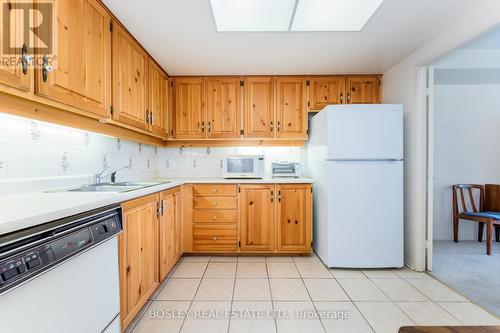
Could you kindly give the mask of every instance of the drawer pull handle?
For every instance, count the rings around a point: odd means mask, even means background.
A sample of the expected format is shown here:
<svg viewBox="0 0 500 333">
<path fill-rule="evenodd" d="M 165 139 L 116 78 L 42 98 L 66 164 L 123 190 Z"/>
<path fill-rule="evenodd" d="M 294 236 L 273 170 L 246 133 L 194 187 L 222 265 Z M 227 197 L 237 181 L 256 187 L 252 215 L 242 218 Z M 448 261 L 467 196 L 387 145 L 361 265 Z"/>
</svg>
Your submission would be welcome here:
<svg viewBox="0 0 500 333">
<path fill-rule="evenodd" d="M 213 192 L 217 192 L 218 190 L 217 189 L 213 189 Z"/>
<path fill-rule="evenodd" d="M 291 220 L 289 218 L 287 222 L 290 223 L 291 223 Z"/>
<path fill-rule="evenodd" d="M 216 241 L 217 239 L 216 235 L 215 237 L 214 235 L 213 240 Z"/>
<path fill-rule="evenodd" d="M 298 222 L 299 221 L 295 220 L 295 224 L 298 224 Z"/>
<path fill-rule="evenodd" d="M 217 216 L 213 216 L 213 220 L 216 220 L 217 218 Z"/>
</svg>

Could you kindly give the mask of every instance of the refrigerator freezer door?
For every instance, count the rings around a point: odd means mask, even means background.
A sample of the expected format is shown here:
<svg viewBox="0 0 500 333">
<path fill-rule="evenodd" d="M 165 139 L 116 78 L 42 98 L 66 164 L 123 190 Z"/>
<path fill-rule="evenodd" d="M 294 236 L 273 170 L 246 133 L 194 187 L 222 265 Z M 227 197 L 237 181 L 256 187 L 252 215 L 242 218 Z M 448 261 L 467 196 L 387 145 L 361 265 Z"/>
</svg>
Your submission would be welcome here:
<svg viewBox="0 0 500 333">
<path fill-rule="evenodd" d="M 327 265 L 331 267 L 364 268 L 403 267 L 403 161 L 371 161 L 367 162 L 345 161 L 328 161 L 329 175 L 328 188 L 328 215 L 329 259 Z"/>
<path fill-rule="evenodd" d="M 401 105 L 375 105 L 365 105 L 331 106 L 326 108 L 323 112 L 328 112 L 328 159 L 339 160 L 393 159 L 399 160 L 403 159 L 403 114 Z"/>
</svg>

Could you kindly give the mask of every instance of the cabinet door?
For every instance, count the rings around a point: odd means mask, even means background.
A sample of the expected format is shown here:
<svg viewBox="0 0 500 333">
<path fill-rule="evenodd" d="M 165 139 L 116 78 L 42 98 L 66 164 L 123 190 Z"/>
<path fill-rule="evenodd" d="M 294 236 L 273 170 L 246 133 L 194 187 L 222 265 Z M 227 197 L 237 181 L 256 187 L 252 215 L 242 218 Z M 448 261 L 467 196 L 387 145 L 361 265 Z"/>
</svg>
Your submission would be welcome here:
<svg viewBox="0 0 500 333">
<path fill-rule="evenodd" d="M 174 240 L 175 238 L 174 247 L 174 255 L 173 257 L 174 259 L 173 266 L 182 255 L 182 214 L 181 197 L 181 193 L 178 189 L 174 194 L 174 235 L 175 233 Z"/>
<path fill-rule="evenodd" d="M 8 66 L 0 66 L 0 83 L 26 91 L 29 91 L 31 86 L 31 80 L 33 73 L 32 66 L 26 67 L 24 73 L 22 64 L 19 60 L 22 56 L 22 51 L 11 54 L 6 54 L 5 49 L 3 52 L 5 57 L 9 59 L 15 59 L 16 63 Z M 29 46 L 29 41 L 24 40 L 23 18 L 24 18 L 21 11 L 13 12 L 4 12 L 4 10 L 9 10 L 8 4 L 13 4 L 10 8 L 15 9 L 14 5 L 25 1 L 13 0 L 7 0 L 2 3 L 0 10 L 0 17 L 10 17 L 10 26 L 6 20 L 2 20 L 2 24 L 0 24 L 0 36 L 4 36 L 5 33 L 9 32 L 11 40 L 10 44 L 19 47 L 23 45 Z"/>
<path fill-rule="evenodd" d="M 173 93 L 174 103 L 174 114 L 173 112 L 174 124 L 175 138 L 180 139 L 197 139 L 206 137 L 205 128 L 205 118 L 206 118 L 203 101 L 203 91 L 204 83 L 202 78 L 180 78 L 174 80 L 174 89 Z"/>
<path fill-rule="evenodd" d="M 311 77 L 310 82 L 310 94 L 309 109 L 314 110 L 321 110 L 326 106 L 332 104 L 341 104 L 345 102 L 344 96 L 345 84 L 345 78 L 342 76 L 328 76 L 326 77 Z"/>
<path fill-rule="evenodd" d="M 274 83 L 272 77 L 254 77 L 245 79 L 244 86 L 244 137 L 270 138 L 274 137 L 275 129 Z"/>
<path fill-rule="evenodd" d="M 120 288 L 121 300 L 121 309 L 122 327 L 125 328 L 139 311 L 152 293 L 159 284 L 158 275 L 158 244 L 157 240 L 158 230 L 158 223 L 156 213 L 157 199 L 157 195 L 152 195 L 123 204 L 123 223 L 124 231 L 119 237 Z"/>
<path fill-rule="evenodd" d="M 167 137 L 168 98 L 168 78 L 157 64 L 150 58 L 149 70 L 150 88 L 149 104 L 150 116 L 150 131 L 163 137 Z"/>
<path fill-rule="evenodd" d="M 239 138 L 241 126 L 241 90 L 239 78 L 208 78 L 206 82 L 207 114 L 207 134 L 209 138 Z"/>
<path fill-rule="evenodd" d="M 307 106 L 306 83 L 306 77 L 279 77 L 277 80 L 277 119 L 276 126 L 278 138 L 307 138 L 307 133 L 308 113 Z"/>
<path fill-rule="evenodd" d="M 95 0 L 73 0 L 71 1 L 57 1 L 53 2 L 55 16 L 54 23 L 55 32 L 57 37 L 54 42 L 54 53 L 57 57 L 53 66 L 53 71 L 49 72 L 45 81 L 41 70 L 37 70 L 37 94 L 52 100 L 67 104 L 105 118 L 109 113 L 111 94 L 111 70 L 110 31 L 109 27 L 111 18 L 106 10 Z"/>
<path fill-rule="evenodd" d="M 118 23 L 113 24 L 112 43 L 113 75 L 113 119 L 118 122 L 141 129 L 147 130 L 149 125 L 146 120 L 146 116 L 148 112 L 148 56 L 141 47 Z"/>
<path fill-rule="evenodd" d="M 162 212 L 160 217 L 159 226 L 159 269 L 160 281 L 164 279 L 174 264 L 174 260 L 176 253 L 176 244 L 175 221 L 176 217 L 175 206 L 175 198 L 173 194 L 168 192 L 161 195 Z"/>
<path fill-rule="evenodd" d="M 380 103 L 380 78 L 377 76 L 355 76 L 346 78 L 347 86 L 347 103 L 354 104 L 375 104 Z"/>
<path fill-rule="evenodd" d="M 275 189 L 274 185 L 242 185 L 240 199 L 240 212 L 241 216 L 240 225 L 240 247 L 241 251 L 274 251 L 274 245 L 275 197 Z"/>
<path fill-rule="evenodd" d="M 287 252 L 309 252 L 311 248 L 311 228 L 312 224 L 311 201 L 311 185 L 283 185 L 277 186 L 278 195 L 277 220 L 277 250 Z"/>
</svg>

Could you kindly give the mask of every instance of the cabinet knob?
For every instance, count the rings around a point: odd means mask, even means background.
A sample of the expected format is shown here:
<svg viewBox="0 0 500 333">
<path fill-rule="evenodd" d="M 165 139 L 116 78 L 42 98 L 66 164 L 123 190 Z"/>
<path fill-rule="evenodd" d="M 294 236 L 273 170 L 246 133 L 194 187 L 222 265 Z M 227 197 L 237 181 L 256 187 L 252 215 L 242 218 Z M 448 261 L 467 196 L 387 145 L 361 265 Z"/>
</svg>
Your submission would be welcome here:
<svg viewBox="0 0 500 333">
<path fill-rule="evenodd" d="M 215 237 L 214 235 L 213 240 L 216 241 L 217 239 L 216 235 Z"/>
<path fill-rule="evenodd" d="M 215 214 L 213 217 L 213 220 L 216 220 L 217 218 L 217 216 Z"/>
<path fill-rule="evenodd" d="M 213 203 L 215 207 L 216 206 L 219 204 L 216 202 Z"/>
<path fill-rule="evenodd" d="M 213 192 L 218 192 L 218 190 L 217 189 L 213 189 Z"/>
</svg>

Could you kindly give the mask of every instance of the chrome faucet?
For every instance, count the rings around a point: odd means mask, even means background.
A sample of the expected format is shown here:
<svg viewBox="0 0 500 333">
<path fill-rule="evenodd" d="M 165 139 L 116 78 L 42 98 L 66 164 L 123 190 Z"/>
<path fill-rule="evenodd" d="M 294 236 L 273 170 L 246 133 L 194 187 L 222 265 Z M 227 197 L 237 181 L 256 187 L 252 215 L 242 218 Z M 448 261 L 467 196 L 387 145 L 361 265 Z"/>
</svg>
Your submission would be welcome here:
<svg viewBox="0 0 500 333">
<path fill-rule="evenodd" d="M 114 171 L 109 173 L 105 175 L 103 175 L 107 168 L 105 168 L 100 172 L 94 175 L 94 184 L 98 185 L 101 184 L 102 179 L 108 177 L 109 175 L 111 179 L 111 183 L 114 183 L 116 180 L 116 176 L 117 172 L 122 170 L 125 169 L 131 169 L 132 167 L 132 162 L 130 159 L 128 164 L 127 165 L 114 170 Z"/>
</svg>

